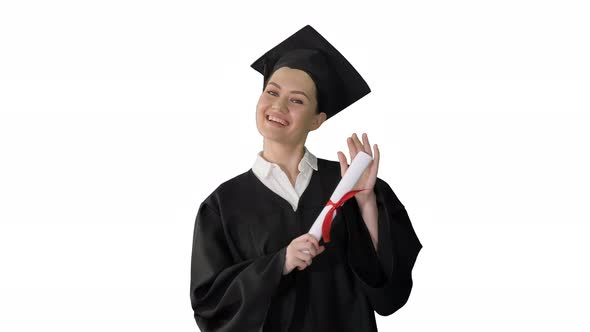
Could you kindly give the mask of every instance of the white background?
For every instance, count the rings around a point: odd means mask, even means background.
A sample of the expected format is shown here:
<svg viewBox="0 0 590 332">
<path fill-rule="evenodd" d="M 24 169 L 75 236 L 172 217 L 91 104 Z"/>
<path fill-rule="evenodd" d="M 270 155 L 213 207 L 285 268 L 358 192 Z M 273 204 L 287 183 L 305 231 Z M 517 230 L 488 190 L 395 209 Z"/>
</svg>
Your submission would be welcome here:
<svg viewBox="0 0 590 332">
<path fill-rule="evenodd" d="M 590 12 L 583 1 L 414 1 L 378 3 L 302 1 L 284 2 L 116 1 L 2 1 L 0 10 L 0 331 L 197 331 L 189 299 L 190 260 L 194 220 L 200 202 L 222 182 L 250 168 L 263 141 L 255 126 L 255 106 L 262 88 L 262 76 L 249 67 L 252 61 L 308 23 L 314 27 L 345 55 L 368 82 L 373 92 L 310 134 L 306 146 L 319 157 L 336 161 L 339 149 L 348 155 L 346 136 L 367 131 L 371 143 L 379 143 L 382 155 L 378 176 L 390 184 L 407 209 L 423 247 L 414 269 L 414 288 L 407 305 L 389 317 L 377 316 L 380 331 L 589 331 L 590 323 L 584 316 L 590 306 L 589 207 Z"/>
</svg>

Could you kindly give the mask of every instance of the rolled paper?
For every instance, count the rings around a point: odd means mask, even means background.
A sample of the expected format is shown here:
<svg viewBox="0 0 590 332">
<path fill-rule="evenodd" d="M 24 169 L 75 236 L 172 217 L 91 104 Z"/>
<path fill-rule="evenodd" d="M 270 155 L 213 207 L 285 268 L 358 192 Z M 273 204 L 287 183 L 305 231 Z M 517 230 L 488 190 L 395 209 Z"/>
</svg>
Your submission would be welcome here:
<svg viewBox="0 0 590 332">
<path fill-rule="evenodd" d="M 318 216 L 309 231 L 318 241 L 322 236 L 325 243 L 330 242 L 329 236 L 331 223 L 336 215 L 336 209 L 343 204 L 347 200 L 353 197 L 357 192 L 368 189 L 352 190 L 372 160 L 372 157 L 368 154 L 360 150 L 352 161 L 346 172 L 338 184 L 331 196 L 330 199 Z M 308 249 L 301 252 L 309 253 Z"/>
</svg>

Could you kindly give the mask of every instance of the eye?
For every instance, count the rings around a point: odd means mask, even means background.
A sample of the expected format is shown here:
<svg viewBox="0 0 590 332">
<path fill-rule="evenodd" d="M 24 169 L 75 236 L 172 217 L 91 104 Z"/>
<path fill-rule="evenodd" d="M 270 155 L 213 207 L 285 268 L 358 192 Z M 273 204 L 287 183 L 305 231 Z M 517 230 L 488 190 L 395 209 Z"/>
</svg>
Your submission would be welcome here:
<svg viewBox="0 0 590 332">
<path fill-rule="evenodd" d="M 292 99 L 292 101 L 294 101 L 298 103 L 299 104 L 303 104 L 303 102 L 301 100 L 297 99 Z"/>
<path fill-rule="evenodd" d="M 267 92 L 267 93 L 273 96 L 277 95 L 275 94 L 277 93 L 271 90 L 270 90 L 268 91 Z"/>
</svg>

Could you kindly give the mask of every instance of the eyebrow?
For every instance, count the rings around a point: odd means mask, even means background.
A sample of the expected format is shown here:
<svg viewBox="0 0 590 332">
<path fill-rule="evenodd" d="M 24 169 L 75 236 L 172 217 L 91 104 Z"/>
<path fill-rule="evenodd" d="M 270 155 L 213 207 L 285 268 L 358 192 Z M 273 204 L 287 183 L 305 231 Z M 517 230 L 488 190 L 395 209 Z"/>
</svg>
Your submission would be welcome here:
<svg viewBox="0 0 590 332">
<path fill-rule="evenodd" d="M 306 93 L 302 91 L 292 90 L 291 93 L 297 94 L 301 94 L 305 96 L 307 99 L 311 100 L 307 94 L 304 94 Z M 267 83 L 270 84 L 274 85 L 280 89 L 282 88 L 276 83 L 271 81 L 271 82 Z"/>
</svg>

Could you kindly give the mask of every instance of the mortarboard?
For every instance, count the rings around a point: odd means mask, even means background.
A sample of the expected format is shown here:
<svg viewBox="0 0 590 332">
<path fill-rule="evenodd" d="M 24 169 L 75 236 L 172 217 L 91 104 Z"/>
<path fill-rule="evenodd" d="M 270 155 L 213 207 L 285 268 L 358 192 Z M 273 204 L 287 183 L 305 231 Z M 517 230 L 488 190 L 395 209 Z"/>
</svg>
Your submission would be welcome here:
<svg viewBox="0 0 590 332">
<path fill-rule="evenodd" d="M 331 117 L 366 95 L 371 91 L 369 87 L 365 81 L 352 65 L 348 62 L 344 56 L 310 25 L 307 25 L 267 52 L 254 62 L 251 67 L 264 75 L 263 88 L 265 88 L 268 80 L 274 71 L 284 66 L 305 71 L 311 77 L 315 84 L 318 92 L 318 100 L 319 112 L 327 113 L 327 118 Z"/>
</svg>

